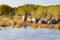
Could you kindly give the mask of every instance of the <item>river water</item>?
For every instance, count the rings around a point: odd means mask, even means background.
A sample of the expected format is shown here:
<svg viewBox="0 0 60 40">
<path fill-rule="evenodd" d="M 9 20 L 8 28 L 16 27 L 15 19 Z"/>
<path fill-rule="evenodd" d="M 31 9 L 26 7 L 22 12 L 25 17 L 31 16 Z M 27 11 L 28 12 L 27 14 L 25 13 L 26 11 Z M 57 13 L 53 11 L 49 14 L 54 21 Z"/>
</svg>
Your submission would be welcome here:
<svg viewBox="0 0 60 40">
<path fill-rule="evenodd" d="M 27 28 L 23 29 L 25 28 L 10 28 L 6 29 L 0 30 L 0 40 L 60 40 L 60 30 L 50 29 L 46 28 L 46 29 L 39 28 L 35 29 Z"/>
</svg>

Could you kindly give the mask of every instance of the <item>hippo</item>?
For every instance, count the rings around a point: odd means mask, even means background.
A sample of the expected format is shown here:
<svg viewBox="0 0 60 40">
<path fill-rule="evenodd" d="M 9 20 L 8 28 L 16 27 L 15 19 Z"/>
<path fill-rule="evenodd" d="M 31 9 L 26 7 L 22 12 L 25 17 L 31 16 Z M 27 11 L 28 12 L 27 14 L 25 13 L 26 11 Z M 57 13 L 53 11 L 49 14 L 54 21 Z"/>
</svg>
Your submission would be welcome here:
<svg viewBox="0 0 60 40">
<path fill-rule="evenodd" d="M 57 21 L 55 19 L 51 19 L 49 23 L 50 24 L 57 24 Z"/>
</svg>

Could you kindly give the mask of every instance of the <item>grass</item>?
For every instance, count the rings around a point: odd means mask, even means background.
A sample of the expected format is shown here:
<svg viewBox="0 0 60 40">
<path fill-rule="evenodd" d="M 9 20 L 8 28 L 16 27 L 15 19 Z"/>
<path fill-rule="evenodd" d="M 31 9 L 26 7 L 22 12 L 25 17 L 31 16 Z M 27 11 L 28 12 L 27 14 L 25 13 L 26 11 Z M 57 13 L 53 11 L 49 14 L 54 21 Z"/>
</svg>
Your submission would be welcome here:
<svg viewBox="0 0 60 40">
<path fill-rule="evenodd" d="M 47 24 L 41 24 L 40 23 L 39 28 L 47 28 Z"/>
<path fill-rule="evenodd" d="M 1 19 L 0 22 L 0 26 L 2 27 L 6 27 L 11 26 L 13 28 L 22 28 L 20 27 L 25 28 L 27 28 L 27 25 L 31 26 L 29 27 L 33 29 L 40 28 L 46 28 L 59 30 L 60 28 L 60 23 L 56 24 L 47 24 L 49 25 L 45 24 L 43 24 L 39 23 L 41 24 L 35 23 L 29 23 L 25 22 L 27 23 L 23 22 L 23 20 L 19 18 L 17 19 L 13 19 L 13 20 L 9 18 L 5 17 Z"/>
<path fill-rule="evenodd" d="M 32 23 L 30 27 L 31 28 L 35 29 L 39 26 L 35 23 Z"/>
</svg>

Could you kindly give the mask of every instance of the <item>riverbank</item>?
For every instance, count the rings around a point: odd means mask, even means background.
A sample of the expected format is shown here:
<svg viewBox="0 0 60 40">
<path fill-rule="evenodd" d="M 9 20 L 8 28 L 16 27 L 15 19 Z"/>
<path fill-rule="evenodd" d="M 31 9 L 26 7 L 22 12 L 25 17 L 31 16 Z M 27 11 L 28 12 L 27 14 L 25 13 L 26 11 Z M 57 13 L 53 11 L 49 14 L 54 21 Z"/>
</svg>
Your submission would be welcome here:
<svg viewBox="0 0 60 40">
<path fill-rule="evenodd" d="M 23 22 L 24 21 L 20 18 L 22 17 L 19 17 L 15 18 L 17 17 L 12 18 L 6 17 L 0 17 L 0 27 L 3 28 L 9 27 L 14 28 L 25 28 L 29 27 L 34 29 L 39 28 L 45 28 L 54 29 L 58 29 L 59 31 L 60 27 L 60 26 L 59 22 L 58 24 L 43 24 L 39 23 L 41 24 L 37 23 L 33 23 Z"/>
</svg>

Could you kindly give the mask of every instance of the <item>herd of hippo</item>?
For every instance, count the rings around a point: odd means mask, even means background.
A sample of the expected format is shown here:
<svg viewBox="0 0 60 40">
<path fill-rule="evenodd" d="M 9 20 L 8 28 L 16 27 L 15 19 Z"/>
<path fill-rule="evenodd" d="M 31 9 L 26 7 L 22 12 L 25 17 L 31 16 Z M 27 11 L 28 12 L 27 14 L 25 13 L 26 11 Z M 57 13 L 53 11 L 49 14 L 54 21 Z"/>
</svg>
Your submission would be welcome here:
<svg viewBox="0 0 60 40">
<path fill-rule="evenodd" d="M 60 16 L 59 16 L 56 18 L 54 18 L 51 14 L 50 18 L 49 16 L 47 16 L 44 18 L 38 17 L 34 18 L 30 17 L 29 19 L 27 15 L 25 15 L 21 18 L 25 21 L 23 22 L 28 22 L 33 23 L 33 22 L 37 23 L 48 24 L 55 24 L 60 23 Z"/>
<path fill-rule="evenodd" d="M 7 17 L 3 18 L 1 16 L 0 21 L 0 27 L 8 27 L 9 26 L 17 28 L 22 27 L 24 28 L 25 27 L 28 25 L 30 25 L 34 27 L 35 29 L 38 24 L 39 27 L 39 24 L 41 28 L 41 26 L 44 27 L 45 26 L 46 28 L 46 25 L 51 25 L 51 24 L 55 25 L 56 24 L 60 24 L 60 16 L 56 17 L 53 17 L 53 15 L 47 15 L 44 17 L 33 17 L 26 15 L 23 16 L 19 18 L 18 16 L 17 19 L 15 18 L 16 16 L 11 18 Z M 60 25 L 59 26 L 60 28 Z"/>
</svg>

